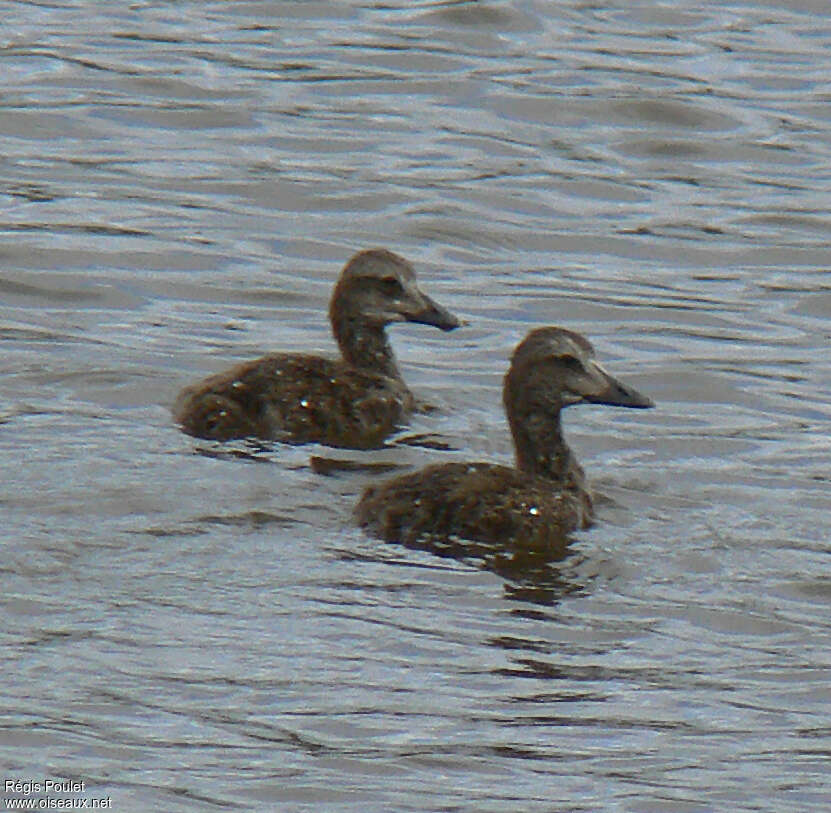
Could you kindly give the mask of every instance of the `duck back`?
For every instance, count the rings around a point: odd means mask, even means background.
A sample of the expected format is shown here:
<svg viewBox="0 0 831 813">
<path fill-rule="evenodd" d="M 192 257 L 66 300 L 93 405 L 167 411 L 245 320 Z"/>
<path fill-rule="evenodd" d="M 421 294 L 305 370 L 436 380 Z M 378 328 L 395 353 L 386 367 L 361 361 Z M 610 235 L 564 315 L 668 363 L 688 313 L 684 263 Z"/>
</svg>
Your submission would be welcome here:
<svg viewBox="0 0 831 813">
<path fill-rule="evenodd" d="M 220 440 L 249 436 L 299 443 L 317 442 L 336 447 L 353 448 L 375 448 L 403 422 L 413 407 L 413 396 L 402 382 L 336 360 L 301 354 L 275 354 L 241 364 L 182 391 L 174 408 L 174 414 L 185 432 L 198 437 Z"/>
<path fill-rule="evenodd" d="M 545 550 L 563 546 L 567 532 L 591 525 L 592 509 L 590 494 L 573 482 L 565 488 L 545 478 L 530 476 L 517 469 L 490 463 L 450 463 L 433 465 L 367 490 L 356 508 L 356 518 L 359 524 L 371 527 L 377 535 L 388 541 L 416 544 L 436 539 L 464 538 L 495 544 L 507 544 L 529 549 Z"/>
</svg>

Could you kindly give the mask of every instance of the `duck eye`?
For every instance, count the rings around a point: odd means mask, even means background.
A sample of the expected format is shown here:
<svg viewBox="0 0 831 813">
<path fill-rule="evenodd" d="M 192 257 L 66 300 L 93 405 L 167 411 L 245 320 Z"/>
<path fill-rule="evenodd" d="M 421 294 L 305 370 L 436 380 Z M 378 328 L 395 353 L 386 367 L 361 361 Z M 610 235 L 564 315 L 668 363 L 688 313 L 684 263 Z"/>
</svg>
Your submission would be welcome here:
<svg viewBox="0 0 831 813">
<path fill-rule="evenodd" d="M 380 280 L 381 287 L 385 294 L 391 296 L 399 294 L 401 292 L 402 288 L 400 281 L 394 277 L 385 277 Z"/>
<path fill-rule="evenodd" d="M 566 369 L 576 372 L 581 372 L 585 369 L 582 363 L 576 356 L 566 354 L 560 357 L 561 362 Z"/>
</svg>

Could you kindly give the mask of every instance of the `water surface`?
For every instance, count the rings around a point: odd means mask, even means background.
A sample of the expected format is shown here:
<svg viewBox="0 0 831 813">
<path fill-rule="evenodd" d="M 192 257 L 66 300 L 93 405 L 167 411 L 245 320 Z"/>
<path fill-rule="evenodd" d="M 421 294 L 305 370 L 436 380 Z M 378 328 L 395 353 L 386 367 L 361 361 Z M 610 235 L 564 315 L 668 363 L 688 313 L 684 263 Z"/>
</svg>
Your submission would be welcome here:
<svg viewBox="0 0 831 813">
<path fill-rule="evenodd" d="M 341 3 L 5 3 L 0 48 L 0 431 L 3 640 L 0 695 L 0 760 L 4 778 L 83 780 L 90 798 L 111 796 L 114 810 L 562 811 L 825 811 L 829 804 L 829 618 L 831 235 L 831 14 L 825 4 L 521 2 Z M 349 513 L 359 492 L 379 474 L 351 470 L 324 476 L 310 468 L 310 455 L 415 466 L 448 459 L 511 460 L 499 389 L 511 349 L 530 328 L 554 322 L 586 333 L 608 366 L 659 403 L 648 413 L 579 406 L 566 415 L 567 434 L 602 496 L 597 528 L 577 535 L 563 562 L 446 556 L 379 543 L 353 527 Z M 471 324 L 447 336 L 420 325 L 394 326 L 393 342 L 410 387 L 439 408 L 403 432 L 440 441 L 367 453 L 195 441 L 176 431 L 168 409 L 183 384 L 272 349 L 334 352 L 324 312 L 336 273 L 354 250 L 385 245 L 413 261 L 425 289 Z"/>
</svg>

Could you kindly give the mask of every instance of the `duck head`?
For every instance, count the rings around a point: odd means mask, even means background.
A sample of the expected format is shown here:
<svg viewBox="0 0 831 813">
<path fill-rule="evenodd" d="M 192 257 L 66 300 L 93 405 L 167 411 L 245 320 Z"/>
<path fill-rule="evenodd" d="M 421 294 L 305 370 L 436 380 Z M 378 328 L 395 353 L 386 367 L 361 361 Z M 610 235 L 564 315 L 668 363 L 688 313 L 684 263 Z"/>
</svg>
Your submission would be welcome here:
<svg viewBox="0 0 831 813">
<path fill-rule="evenodd" d="M 505 408 L 514 441 L 518 469 L 562 482 L 583 480 L 582 470 L 574 459 L 561 434 L 560 411 L 565 407 L 580 403 L 596 403 L 635 408 L 646 408 L 655 406 L 650 399 L 611 375 L 595 360 L 593 346 L 580 334 L 559 327 L 546 327 L 531 331 L 515 350 L 509 370 L 505 377 L 503 395 Z"/>
<path fill-rule="evenodd" d="M 608 373 L 596 360 L 593 345 L 580 334 L 558 327 L 544 327 L 532 331 L 515 350 L 509 371 L 505 379 L 504 397 L 507 415 L 519 417 L 530 412 L 537 414 L 557 413 L 564 407 L 580 403 L 593 403 L 634 408 L 649 408 L 655 406 L 652 400 Z"/>
<path fill-rule="evenodd" d="M 459 327 L 462 323 L 456 316 L 421 291 L 417 284 L 415 272 L 410 263 L 398 255 L 386 249 L 368 249 L 360 252 L 352 257 L 344 268 L 334 291 L 330 305 L 330 317 L 334 325 L 346 318 L 362 322 L 368 328 L 381 329 L 391 323 L 408 321 L 434 326 L 446 331 Z"/>
</svg>

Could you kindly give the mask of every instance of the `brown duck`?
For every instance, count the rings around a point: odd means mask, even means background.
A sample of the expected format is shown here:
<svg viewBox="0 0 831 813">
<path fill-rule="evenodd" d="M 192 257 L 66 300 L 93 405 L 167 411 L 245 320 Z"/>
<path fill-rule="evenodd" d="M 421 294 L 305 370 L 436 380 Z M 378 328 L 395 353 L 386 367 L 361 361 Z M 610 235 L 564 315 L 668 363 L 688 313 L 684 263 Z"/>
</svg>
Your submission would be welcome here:
<svg viewBox="0 0 831 813">
<path fill-rule="evenodd" d="M 595 359 L 593 346 L 583 336 L 557 326 L 535 329 L 517 346 L 504 381 L 503 400 L 515 447 L 516 464 L 514 468 L 484 462 L 436 464 L 367 489 L 355 509 L 358 522 L 386 540 L 412 544 L 461 538 L 500 545 L 511 544 L 539 550 L 563 545 L 566 533 L 592 524 L 592 501 L 582 469 L 561 435 L 560 412 L 564 407 L 585 402 L 637 408 L 653 407 L 653 401 L 609 375 Z"/>
<path fill-rule="evenodd" d="M 341 359 L 289 353 L 274 354 L 241 364 L 185 388 L 178 397 L 173 410 L 175 418 L 185 432 L 197 437 L 220 440 L 249 437 L 299 443 L 313 441 L 344 448 L 372 448 L 382 445 L 384 439 L 403 422 L 415 407 L 415 400 L 402 378 L 384 328 L 390 323 L 408 321 L 431 325 L 448 332 L 462 324 L 456 317 L 419 290 L 412 265 L 401 257 L 385 249 L 370 249 L 355 254 L 344 267 L 332 295 L 329 312 L 333 333 L 341 352 Z"/>
</svg>

